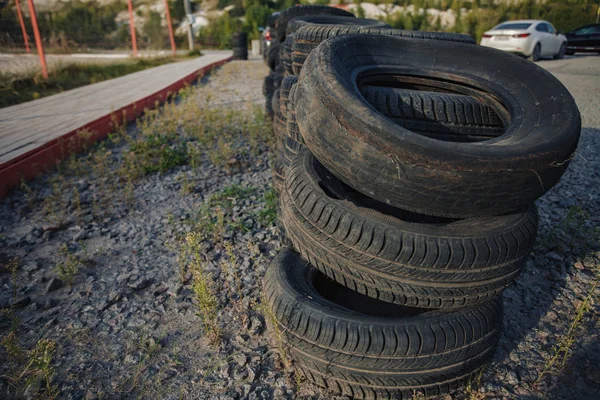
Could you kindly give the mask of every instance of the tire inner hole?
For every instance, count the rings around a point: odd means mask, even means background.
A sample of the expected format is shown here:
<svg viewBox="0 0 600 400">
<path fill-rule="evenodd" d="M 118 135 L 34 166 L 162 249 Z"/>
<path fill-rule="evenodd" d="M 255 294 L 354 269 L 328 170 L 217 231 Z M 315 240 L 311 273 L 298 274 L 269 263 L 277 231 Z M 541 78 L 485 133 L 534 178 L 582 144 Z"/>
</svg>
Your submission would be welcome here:
<svg viewBox="0 0 600 400">
<path fill-rule="evenodd" d="M 364 77 L 358 81 L 358 87 L 365 100 L 379 112 L 397 124 L 418 134 L 442 141 L 459 142 L 479 142 L 493 139 L 502 136 L 506 131 L 509 117 L 506 108 L 494 97 L 480 90 L 454 82 L 410 76 L 390 75 L 376 75 Z"/>
<path fill-rule="evenodd" d="M 318 293 L 326 299 L 336 304 L 358 313 L 368 316 L 396 318 L 420 315 L 432 311 L 431 309 L 403 306 L 375 299 L 352 290 L 332 280 L 322 273 L 316 271 L 313 275 L 313 286 Z"/>
<path fill-rule="evenodd" d="M 322 166 L 319 165 L 315 168 L 321 169 L 322 173 L 326 174 L 327 178 L 318 180 L 318 185 L 329 198 L 336 200 L 343 200 L 348 201 L 359 207 L 369 210 L 374 210 L 386 216 L 389 216 L 405 222 L 416 223 L 441 224 L 447 224 L 462 220 L 458 218 L 452 218 L 431 216 L 412 212 L 394 207 L 387 204 L 368 197 L 352 188 L 336 178 Z"/>
</svg>

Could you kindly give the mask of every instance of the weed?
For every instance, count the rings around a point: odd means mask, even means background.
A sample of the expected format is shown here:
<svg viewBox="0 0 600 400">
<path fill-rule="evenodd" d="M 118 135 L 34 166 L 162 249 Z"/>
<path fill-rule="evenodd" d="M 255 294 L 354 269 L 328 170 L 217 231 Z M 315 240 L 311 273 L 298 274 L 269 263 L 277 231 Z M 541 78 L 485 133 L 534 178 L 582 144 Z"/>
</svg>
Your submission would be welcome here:
<svg viewBox="0 0 600 400">
<path fill-rule="evenodd" d="M 57 263 L 56 270 L 60 278 L 71 286 L 73 285 L 75 277 L 79 271 L 80 266 L 84 265 L 83 260 L 74 254 L 70 252 L 66 244 L 63 244 L 59 249 L 59 255 L 65 259 L 61 262 Z"/>
<path fill-rule="evenodd" d="M 549 374 L 557 374 L 562 371 L 572 354 L 573 347 L 576 343 L 579 328 L 586 314 L 589 310 L 595 292 L 600 282 L 600 275 L 598 275 L 591 285 L 584 299 L 575 310 L 575 316 L 572 321 L 566 334 L 559 337 L 555 346 L 553 346 L 552 353 L 547 359 L 534 384 L 534 386 L 540 383 L 545 376 Z"/>
<path fill-rule="evenodd" d="M 232 243 L 228 241 L 224 245 L 225 251 L 227 255 L 228 261 L 221 262 L 224 267 L 224 271 L 226 275 L 233 274 L 233 281 L 235 288 L 235 292 L 238 298 L 238 302 L 242 301 L 243 297 L 242 287 L 240 278 L 239 278 L 237 265 L 238 261 L 234 251 L 234 247 Z"/>
<path fill-rule="evenodd" d="M 211 286 L 212 282 L 211 275 L 204 273 L 202 255 L 199 251 L 202 240 L 202 236 L 196 233 L 189 233 L 185 238 L 180 255 L 179 260 L 186 263 L 186 269 L 192 273 L 192 289 L 195 295 L 198 311 L 197 315 L 202 319 L 206 333 L 211 343 L 216 344 L 220 342 L 221 336 L 221 330 L 217 318 L 217 312 L 218 302 Z"/>
<path fill-rule="evenodd" d="M 52 362 L 56 349 L 56 342 L 48 339 L 41 339 L 36 344 L 35 348 L 26 353 L 26 359 L 18 363 L 18 368 L 14 373 L 4 376 L 12 387 L 18 392 L 22 392 L 27 387 L 41 381 L 44 387 L 40 389 L 42 396 L 50 399 L 55 397 L 59 392 L 52 384 L 55 372 Z M 23 351 L 19 349 L 15 338 L 10 338 L 10 334 L 1 341 L 3 345 L 8 351 L 17 352 L 21 356 Z"/>
<path fill-rule="evenodd" d="M 288 369 L 292 367 L 292 361 L 288 354 L 285 339 L 273 311 L 269 307 L 263 293 L 258 304 L 256 301 L 251 302 L 251 308 L 263 315 L 264 319 L 268 322 L 272 329 L 277 342 L 282 365 Z"/>
<path fill-rule="evenodd" d="M 424 400 L 427 398 L 422 392 L 413 390 L 413 394 L 411 400 Z"/>
<path fill-rule="evenodd" d="M 37 203 L 38 197 L 37 192 L 36 192 L 29 187 L 23 179 L 20 186 L 24 193 L 25 193 L 25 197 L 29 208 L 32 209 L 34 208 L 36 203 Z"/>
<path fill-rule="evenodd" d="M 465 391 L 468 400 L 483 400 L 491 394 L 489 392 L 483 391 L 481 382 L 485 369 L 481 369 L 476 376 L 472 376 L 466 386 Z"/>
<path fill-rule="evenodd" d="M 273 226 L 274 223 L 277 217 L 277 211 L 278 199 L 275 190 L 271 188 L 267 190 L 264 194 L 263 201 L 263 208 L 258 211 L 257 215 L 257 219 L 263 226 L 268 227 Z"/>
</svg>

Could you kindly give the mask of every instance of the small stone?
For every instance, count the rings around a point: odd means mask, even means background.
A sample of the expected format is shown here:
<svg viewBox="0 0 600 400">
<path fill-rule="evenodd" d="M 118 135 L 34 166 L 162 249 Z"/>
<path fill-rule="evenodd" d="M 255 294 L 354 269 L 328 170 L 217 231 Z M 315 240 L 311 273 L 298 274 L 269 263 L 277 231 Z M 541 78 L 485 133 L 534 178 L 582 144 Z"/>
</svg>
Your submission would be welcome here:
<svg viewBox="0 0 600 400">
<path fill-rule="evenodd" d="M 39 269 L 40 267 L 39 263 L 37 262 L 33 262 L 25 264 L 22 269 L 25 271 L 30 273 L 35 271 Z"/>
<path fill-rule="evenodd" d="M 17 308 L 21 308 L 25 307 L 31 303 L 31 298 L 28 296 L 20 296 L 14 301 L 13 306 L 13 307 Z"/>
<path fill-rule="evenodd" d="M 126 285 L 134 290 L 140 290 L 144 289 L 150 285 L 151 281 L 150 279 L 141 278 L 134 281 L 130 280 Z"/>
<path fill-rule="evenodd" d="M 247 358 L 245 354 L 238 354 L 232 358 L 239 366 L 244 366 L 247 362 Z"/>
<path fill-rule="evenodd" d="M 44 301 L 43 308 L 47 310 L 52 308 L 58 305 L 58 300 L 53 298 L 48 298 Z"/>
<path fill-rule="evenodd" d="M 555 261 L 561 261 L 564 259 L 555 252 L 551 252 L 546 255 L 546 258 Z"/>
<path fill-rule="evenodd" d="M 517 375 L 514 371 L 510 371 L 506 374 L 505 378 L 506 382 L 513 386 L 518 384 L 520 381 L 520 380 Z"/>
<path fill-rule="evenodd" d="M 111 304 L 107 301 L 105 300 L 100 300 L 97 304 L 97 306 L 96 307 L 98 311 L 103 311 L 109 307 L 110 305 Z"/>
<path fill-rule="evenodd" d="M 119 301 L 122 297 L 121 293 L 115 291 L 111 291 L 108 296 L 108 301 L 111 303 L 115 303 Z"/>
<path fill-rule="evenodd" d="M 157 287 L 156 287 L 153 293 L 154 296 L 159 296 L 164 293 L 168 290 L 169 290 L 169 287 L 165 285 L 161 285 Z"/>
<path fill-rule="evenodd" d="M 57 278 L 51 278 L 46 287 L 46 292 L 48 293 L 57 290 L 63 286 L 63 282 L 61 279 Z"/>
</svg>

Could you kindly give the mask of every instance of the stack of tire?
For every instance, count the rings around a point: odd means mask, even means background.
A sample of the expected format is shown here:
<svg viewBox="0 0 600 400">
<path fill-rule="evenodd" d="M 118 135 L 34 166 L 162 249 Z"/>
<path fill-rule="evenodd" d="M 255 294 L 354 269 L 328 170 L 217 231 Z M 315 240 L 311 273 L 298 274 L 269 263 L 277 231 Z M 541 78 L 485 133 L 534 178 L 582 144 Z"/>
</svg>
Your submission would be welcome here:
<svg viewBox="0 0 600 400">
<path fill-rule="evenodd" d="M 568 90 L 548 72 L 524 59 L 477 45 L 459 35 L 389 30 L 362 32 L 306 25 L 294 33 L 293 71 L 299 74 L 288 95 L 288 111 L 294 109 L 300 149 L 283 172 L 285 176 L 280 198 L 281 220 L 293 248 L 284 250 L 276 257 L 267 273 L 263 290 L 287 349 L 296 366 L 308 380 L 336 394 L 369 399 L 410 399 L 416 394 L 431 396 L 445 394 L 465 384 L 489 362 L 495 352 L 502 327 L 502 291 L 519 276 L 537 233 L 538 217 L 534 201 L 559 181 L 576 149 L 581 127 L 579 112 Z"/>
<path fill-rule="evenodd" d="M 238 32 L 233 35 L 232 40 L 233 56 L 233 60 L 248 60 L 248 38 L 247 33 L 243 32 Z"/>
</svg>

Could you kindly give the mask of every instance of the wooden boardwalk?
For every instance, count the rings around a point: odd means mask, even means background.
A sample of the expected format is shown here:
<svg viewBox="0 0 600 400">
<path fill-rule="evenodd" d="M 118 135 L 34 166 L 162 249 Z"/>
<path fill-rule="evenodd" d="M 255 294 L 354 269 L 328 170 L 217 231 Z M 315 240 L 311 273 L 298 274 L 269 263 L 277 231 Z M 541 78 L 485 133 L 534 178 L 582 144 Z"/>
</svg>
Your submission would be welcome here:
<svg viewBox="0 0 600 400">
<path fill-rule="evenodd" d="M 58 142 L 63 141 L 74 135 L 78 130 L 87 129 L 98 135 L 93 139 L 100 139 L 108 134 L 110 118 L 112 114 L 121 116 L 124 111 L 130 113 L 126 118 L 130 120 L 145 107 L 152 107 L 155 101 L 163 101 L 168 93 L 173 93 L 185 84 L 197 79 L 197 74 L 222 63 L 231 57 L 231 51 L 205 51 L 204 55 L 192 60 L 168 64 L 106 81 L 86 86 L 37 100 L 5 108 L 0 109 L 0 195 L 5 194 L 9 186 L 14 186 L 15 174 L 21 174 L 17 180 L 29 178 L 42 168 L 64 155 L 65 148 L 56 149 Z M 55 150 L 41 157 L 42 152 L 47 153 L 52 146 Z"/>
</svg>

